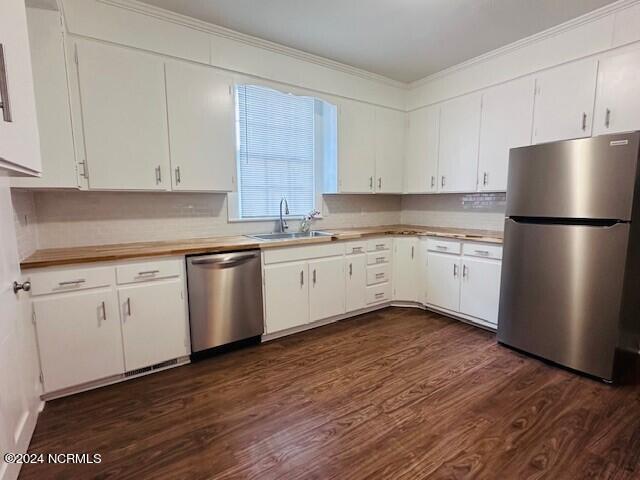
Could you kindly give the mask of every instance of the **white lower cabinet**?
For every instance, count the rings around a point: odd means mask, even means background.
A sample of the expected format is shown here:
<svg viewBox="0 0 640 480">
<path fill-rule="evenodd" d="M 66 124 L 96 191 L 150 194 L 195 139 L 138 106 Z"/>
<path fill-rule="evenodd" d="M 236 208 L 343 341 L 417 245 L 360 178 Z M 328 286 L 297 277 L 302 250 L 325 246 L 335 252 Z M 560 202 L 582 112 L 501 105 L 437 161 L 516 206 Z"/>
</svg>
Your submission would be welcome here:
<svg viewBox="0 0 640 480">
<path fill-rule="evenodd" d="M 264 266 L 264 272 L 265 330 L 268 334 L 306 324 L 309 320 L 309 302 L 308 269 L 307 261 L 297 262 Z"/>
<path fill-rule="evenodd" d="M 489 259 L 477 259 L 465 257 L 462 261 L 462 277 L 460 293 L 460 312 L 470 316 L 482 319 L 497 326 L 501 272 L 501 261 Z"/>
<path fill-rule="evenodd" d="M 160 363 L 167 360 L 180 357 L 188 354 L 186 328 L 186 315 L 184 297 L 184 282 L 179 278 L 167 281 L 147 282 L 118 288 L 118 296 L 122 321 L 122 332 L 126 372 Z"/>
<path fill-rule="evenodd" d="M 98 385 L 102 381 L 111 381 L 119 375 L 124 379 L 124 373 L 186 356 L 190 353 L 185 288 L 184 257 L 169 259 L 131 262 L 95 267 L 66 267 L 37 270 L 30 272 L 33 312 L 45 395 L 63 390 L 74 391 L 73 387 L 86 388 L 86 384 Z"/>
<path fill-rule="evenodd" d="M 427 281 L 426 305 L 457 313 L 470 320 L 483 325 L 496 328 L 497 324 L 499 301 L 502 247 L 498 245 L 491 245 L 472 242 L 458 242 L 449 240 L 427 239 L 427 248 L 426 275 Z M 448 253 L 442 253 L 445 248 Z"/>
<path fill-rule="evenodd" d="M 367 257 L 365 253 L 349 255 L 345 256 L 345 274 L 346 284 L 345 293 L 346 313 L 364 308 L 367 303 Z"/>
<path fill-rule="evenodd" d="M 421 255 L 419 245 L 419 239 L 415 237 L 394 238 L 393 273 L 393 299 L 399 301 L 405 301 L 418 302 L 424 300 L 423 289 L 423 282 L 420 277 L 421 265 Z"/>
<path fill-rule="evenodd" d="M 33 304 L 37 338 L 45 392 L 52 392 L 124 372 L 122 337 L 115 292 L 111 289 L 101 289 L 92 291 L 82 291 L 49 296 L 34 300 Z"/>
<path fill-rule="evenodd" d="M 429 304 L 446 309 L 455 311 L 458 310 L 460 295 L 460 283 L 459 279 L 460 259 L 458 256 L 433 252 L 429 252 L 427 262 L 427 300 Z"/>
<path fill-rule="evenodd" d="M 310 279 L 309 308 L 309 316 L 311 322 L 338 315 L 345 313 L 344 265 L 344 261 L 343 257 L 330 257 L 330 258 L 314 260 L 309 262 L 308 266 Z"/>
</svg>

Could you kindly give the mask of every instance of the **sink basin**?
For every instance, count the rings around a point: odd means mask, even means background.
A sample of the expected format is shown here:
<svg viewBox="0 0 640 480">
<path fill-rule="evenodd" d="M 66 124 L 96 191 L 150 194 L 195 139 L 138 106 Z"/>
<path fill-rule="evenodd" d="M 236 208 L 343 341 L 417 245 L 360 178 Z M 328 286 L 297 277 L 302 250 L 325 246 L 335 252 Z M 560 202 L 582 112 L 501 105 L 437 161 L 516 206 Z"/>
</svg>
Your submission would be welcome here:
<svg viewBox="0 0 640 480">
<path fill-rule="evenodd" d="M 311 231 L 309 232 L 290 232 L 278 233 L 280 232 L 273 233 L 250 235 L 248 237 L 257 239 L 262 240 L 281 240 L 301 238 L 326 237 L 333 235 L 327 232 L 319 231 Z"/>
</svg>

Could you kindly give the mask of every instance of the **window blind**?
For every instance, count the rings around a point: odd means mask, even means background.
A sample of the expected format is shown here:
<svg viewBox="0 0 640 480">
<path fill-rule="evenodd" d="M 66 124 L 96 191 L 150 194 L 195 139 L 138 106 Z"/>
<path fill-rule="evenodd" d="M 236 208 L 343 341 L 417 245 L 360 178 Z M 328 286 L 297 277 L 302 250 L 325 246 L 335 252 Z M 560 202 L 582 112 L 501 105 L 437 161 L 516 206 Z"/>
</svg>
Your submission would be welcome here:
<svg viewBox="0 0 640 480">
<path fill-rule="evenodd" d="M 290 215 L 302 215 L 314 209 L 314 104 L 314 98 L 291 95 L 268 88 L 254 85 L 238 85 L 236 89 L 237 99 L 239 186 L 240 217 L 245 218 L 273 217 L 279 215 L 279 206 L 282 196 L 288 200 Z"/>
</svg>

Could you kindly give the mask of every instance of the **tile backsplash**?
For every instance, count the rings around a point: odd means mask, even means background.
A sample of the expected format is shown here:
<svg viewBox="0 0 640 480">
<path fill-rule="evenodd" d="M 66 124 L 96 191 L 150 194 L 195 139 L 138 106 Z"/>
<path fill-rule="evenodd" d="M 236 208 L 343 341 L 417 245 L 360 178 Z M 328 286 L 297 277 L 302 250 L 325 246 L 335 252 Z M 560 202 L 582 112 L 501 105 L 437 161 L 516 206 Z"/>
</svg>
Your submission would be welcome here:
<svg viewBox="0 0 640 480">
<path fill-rule="evenodd" d="M 504 227 L 504 219 L 506 204 L 506 198 L 504 193 L 475 193 L 473 194 L 406 195 L 402 197 L 401 206 L 401 221 L 405 224 L 428 225 L 502 231 Z"/>
<path fill-rule="evenodd" d="M 178 193 L 88 192 L 60 192 L 44 191 L 34 193 L 38 225 L 38 248 L 47 248 L 190 238 L 268 232 L 273 231 L 276 222 L 228 222 L 227 199 L 225 194 Z M 322 218 L 314 222 L 314 229 L 396 224 L 400 222 L 401 197 L 389 195 L 325 195 Z M 299 221 L 289 221 L 290 230 L 297 231 Z"/>
<path fill-rule="evenodd" d="M 48 248 L 190 238 L 254 233 L 274 231 L 275 222 L 228 222 L 227 197 L 223 194 L 50 191 L 27 191 L 13 189 L 12 196 L 20 257 L 25 258 L 38 248 Z M 324 195 L 323 217 L 313 224 L 316 229 L 398 224 L 398 223 L 498 230 L 504 229 L 505 193 L 479 193 L 475 194 L 418 195 Z M 298 230 L 298 221 L 289 221 L 291 230 Z"/>
</svg>

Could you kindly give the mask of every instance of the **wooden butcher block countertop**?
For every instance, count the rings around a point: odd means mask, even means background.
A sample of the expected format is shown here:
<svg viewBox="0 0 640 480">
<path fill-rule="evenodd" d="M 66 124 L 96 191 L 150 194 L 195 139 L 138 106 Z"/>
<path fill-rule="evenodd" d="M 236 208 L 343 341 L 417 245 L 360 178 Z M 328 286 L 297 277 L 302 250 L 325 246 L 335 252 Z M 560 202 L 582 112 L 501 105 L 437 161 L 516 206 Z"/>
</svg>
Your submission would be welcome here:
<svg viewBox="0 0 640 480">
<path fill-rule="evenodd" d="M 141 242 L 105 245 L 44 249 L 38 250 L 21 262 L 21 269 L 26 269 L 106 261 L 121 260 L 159 256 L 212 253 L 253 249 L 262 249 L 286 246 L 320 243 L 342 240 L 351 240 L 373 236 L 388 235 L 408 235 L 433 236 L 502 244 L 502 232 L 494 231 L 439 227 L 407 225 L 381 226 L 323 230 L 333 234 L 330 236 L 264 241 L 241 235 L 170 241 Z"/>
</svg>

